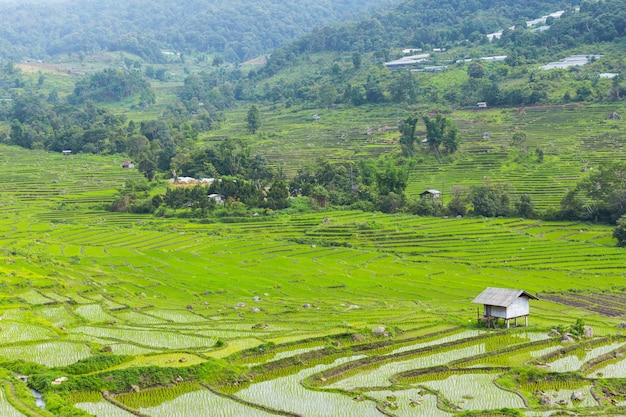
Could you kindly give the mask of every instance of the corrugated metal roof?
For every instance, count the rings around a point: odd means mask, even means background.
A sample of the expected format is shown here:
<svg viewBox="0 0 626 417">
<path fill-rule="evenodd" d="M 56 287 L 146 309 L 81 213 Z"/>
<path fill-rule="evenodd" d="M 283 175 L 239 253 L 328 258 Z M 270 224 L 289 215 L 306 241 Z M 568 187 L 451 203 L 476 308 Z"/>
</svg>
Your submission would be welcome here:
<svg viewBox="0 0 626 417">
<path fill-rule="evenodd" d="M 523 290 L 496 288 L 488 287 L 472 301 L 474 303 L 490 305 L 502 307 L 509 307 L 515 300 L 521 296 L 525 296 L 536 300 L 539 298 Z"/>
</svg>

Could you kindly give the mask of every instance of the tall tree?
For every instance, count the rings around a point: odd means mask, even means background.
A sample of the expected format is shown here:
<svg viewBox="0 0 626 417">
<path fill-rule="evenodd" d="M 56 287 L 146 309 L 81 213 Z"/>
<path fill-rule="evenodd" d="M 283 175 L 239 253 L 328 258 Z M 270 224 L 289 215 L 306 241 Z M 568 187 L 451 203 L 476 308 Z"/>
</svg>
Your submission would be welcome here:
<svg viewBox="0 0 626 417">
<path fill-rule="evenodd" d="M 448 121 L 444 134 L 442 143 L 447 153 L 451 154 L 455 153 L 458 149 L 460 140 L 458 133 L 458 129 L 456 125 Z"/>
<path fill-rule="evenodd" d="M 318 96 L 320 104 L 329 109 L 335 102 L 337 96 L 337 92 L 331 83 L 325 82 L 319 87 Z"/>
<path fill-rule="evenodd" d="M 259 110 L 256 105 L 251 105 L 248 111 L 246 118 L 247 129 L 249 133 L 253 134 L 257 132 L 261 125 L 261 118 Z"/>
<path fill-rule="evenodd" d="M 272 184 L 270 188 L 267 192 L 266 204 L 268 208 L 273 209 L 283 209 L 289 206 L 289 193 L 287 185 L 283 180 L 279 179 Z"/>
<path fill-rule="evenodd" d="M 470 78 L 482 78 L 484 75 L 484 68 L 482 63 L 480 62 L 471 62 L 468 66 L 467 71 Z"/>
<path fill-rule="evenodd" d="M 360 53 L 358 52 L 354 52 L 352 55 L 352 62 L 355 69 L 359 69 L 361 65 L 362 61 L 362 57 Z"/>
<path fill-rule="evenodd" d="M 414 75 L 408 70 L 406 71 L 396 71 L 392 80 L 389 85 L 389 91 L 394 102 L 405 102 L 411 104 L 415 103 L 417 100 L 418 85 Z"/>
<path fill-rule="evenodd" d="M 520 148 L 522 151 L 525 147 L 527 139 L 527 135 L 523 132 L 522 131 L 518 131 L 513 134 L 511 142 L 512 145 Z"/>
<path fill-rule="evenodd" d="M 531 198 L 528 194 L 523 194 L 515 204 L 516 211 L 519 216 L 527 219 L 531 219 L 535 217 L 534 204 Z"/>
<path fill-rule="evenodd" d="M 626 247 L 626 215 L 622 215 L 617 221 L 617 225 L 614 230 L 613 237 L 617 239 L 617 246 L 622 247 Z"/>
<path fill-rule="evenodd" d="M 408 157 L 412 157 L 415 151 L 416 127 L 418 120 L 418 116 L 411 116 L 406 119 L 403 122 L 400 126 L 399 129 L 401 133 L 400 142 L 403 154 Z"/>
<path fill-rule="evenodd" d="M 591 220 L 612 223 L 626 213 L 626 164 L 622 163 L 608 163 L 601 166 L 599 170 L 595 170 L 578 184 L 577 190 L 582 191 L 587 198 L 587 210 Z"/>
<path fill-rule="evenodd" d="M 494 184 L 488 180 L 482 186 L 471 186 L 469 199 L 473 206 L 474 214 L 487 217 L 506 217 L 510 215 L 510 202 L 507 185 L 501 184 Z"/>
<path fill-rule="evenodd" d="M 458 148 L 460 140 L 458 133 L 458 129 L 455 124 L 440 114 L 437 114 L 436 118 L 434 119 L 426 115 L 422 116 L 427 130 L 427 142 L 429 146 L 434 152 L 438 152 L 440 145 L 443 145 L 447 152 L 451 154 L 455 152 Z"/>
</svg>

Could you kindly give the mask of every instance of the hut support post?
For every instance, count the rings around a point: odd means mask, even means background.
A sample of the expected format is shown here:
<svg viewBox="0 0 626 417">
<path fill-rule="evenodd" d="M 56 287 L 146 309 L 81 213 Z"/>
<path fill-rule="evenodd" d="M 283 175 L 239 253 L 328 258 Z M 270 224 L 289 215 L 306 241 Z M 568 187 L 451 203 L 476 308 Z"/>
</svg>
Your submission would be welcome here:
<svg viewBox="0 0 626 417">
<path fill-rule="evenodd" d="M 525 325 L 527 328 L 528 324 L 528 316 L 525 316 Z"/>
</svg>

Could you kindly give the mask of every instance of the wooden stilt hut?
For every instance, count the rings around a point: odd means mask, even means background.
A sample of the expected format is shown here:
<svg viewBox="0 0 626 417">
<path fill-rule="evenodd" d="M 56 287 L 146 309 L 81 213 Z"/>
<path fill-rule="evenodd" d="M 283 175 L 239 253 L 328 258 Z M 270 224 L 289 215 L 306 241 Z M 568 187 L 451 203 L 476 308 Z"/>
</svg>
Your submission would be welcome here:
<svg viewBox="0 0 626 417">
<path fill-rule="evenodd" d="M 517 319 L 523 317 L 525 326 L 528 326 L 529 306 L 529 299 L 538 300 L 537 297 L 523 290 L 496 288 L 488 287 L 475 298 L 472 302 L 478 304 L 483 304 L 483 312 L 482 317 L 479 310 L 478 319 L 479 323 L 484 322 L 487 327 L 498 327 L 500 320 L 503 320 L 505 326 L 509 329 L 511 319 L 516 327 Z"/>
</svg>

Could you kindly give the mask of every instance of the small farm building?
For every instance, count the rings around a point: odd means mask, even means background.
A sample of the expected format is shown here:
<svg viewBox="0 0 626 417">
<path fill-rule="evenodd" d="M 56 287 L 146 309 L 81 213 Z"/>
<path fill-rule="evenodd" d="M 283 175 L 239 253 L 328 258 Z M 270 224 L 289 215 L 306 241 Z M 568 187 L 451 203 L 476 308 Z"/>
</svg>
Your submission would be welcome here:
<svg viewBox="0 0 626 417">
<path fill-rule="evenodd" d="M 130 161 L 126 161 L 122 163 L 122 168 L 129 169 L 134 168 L 134 163 Z"/>
<path fill-rule="evenodd" d="M 477 104 L 477 108 L 482 109 L 488 108 L 487 107 L 487 102 L 478 102 Z"/>
<path fill-rule="evenodd" d="M 433 189 L 429 189 L 419 194 L 419 195 L 421 199 L 426 198 L 439 198 L 441 193 L 440 192 L 439 190 Z"/>
<path fill-rule="evenodd" d="M 209 193 L 208 198 L 213 201 L 217 204 L 224 204 L 224 196 L 219 194 L 210 194 Z"/>
<path fill-rule="evenodd" d="M 420 54 L 402 57 L 399 59 L 383 63 L 390 70 L 392 70 L 405 67 L 414 66 L 418 64 L 426 62 L 431 58 L 429 53 Z"/>
<path fill-rule="evenodd" d="M 517 325 L 517 318 L 524 317 L 526 326 L 528 325 L 529 307 L 529 299 L 539 300 L 537 297 L 523 290 L 496 288 L 488 287 L 471 302 L 484 305 L 482 318 L 479 313 L 478 320 L 486 323 L 488 327 L 496 327 L 501 318 L 508 328 L 510 324 L 510 320 L 514 319 L 514 325 Z"/>
<path fill-rule="evenodd" d="M 70 150 L 62 150 L 62 154 L 67 156 L 70 155 L 71 155 L 72 151 Z"/>
</svg>

